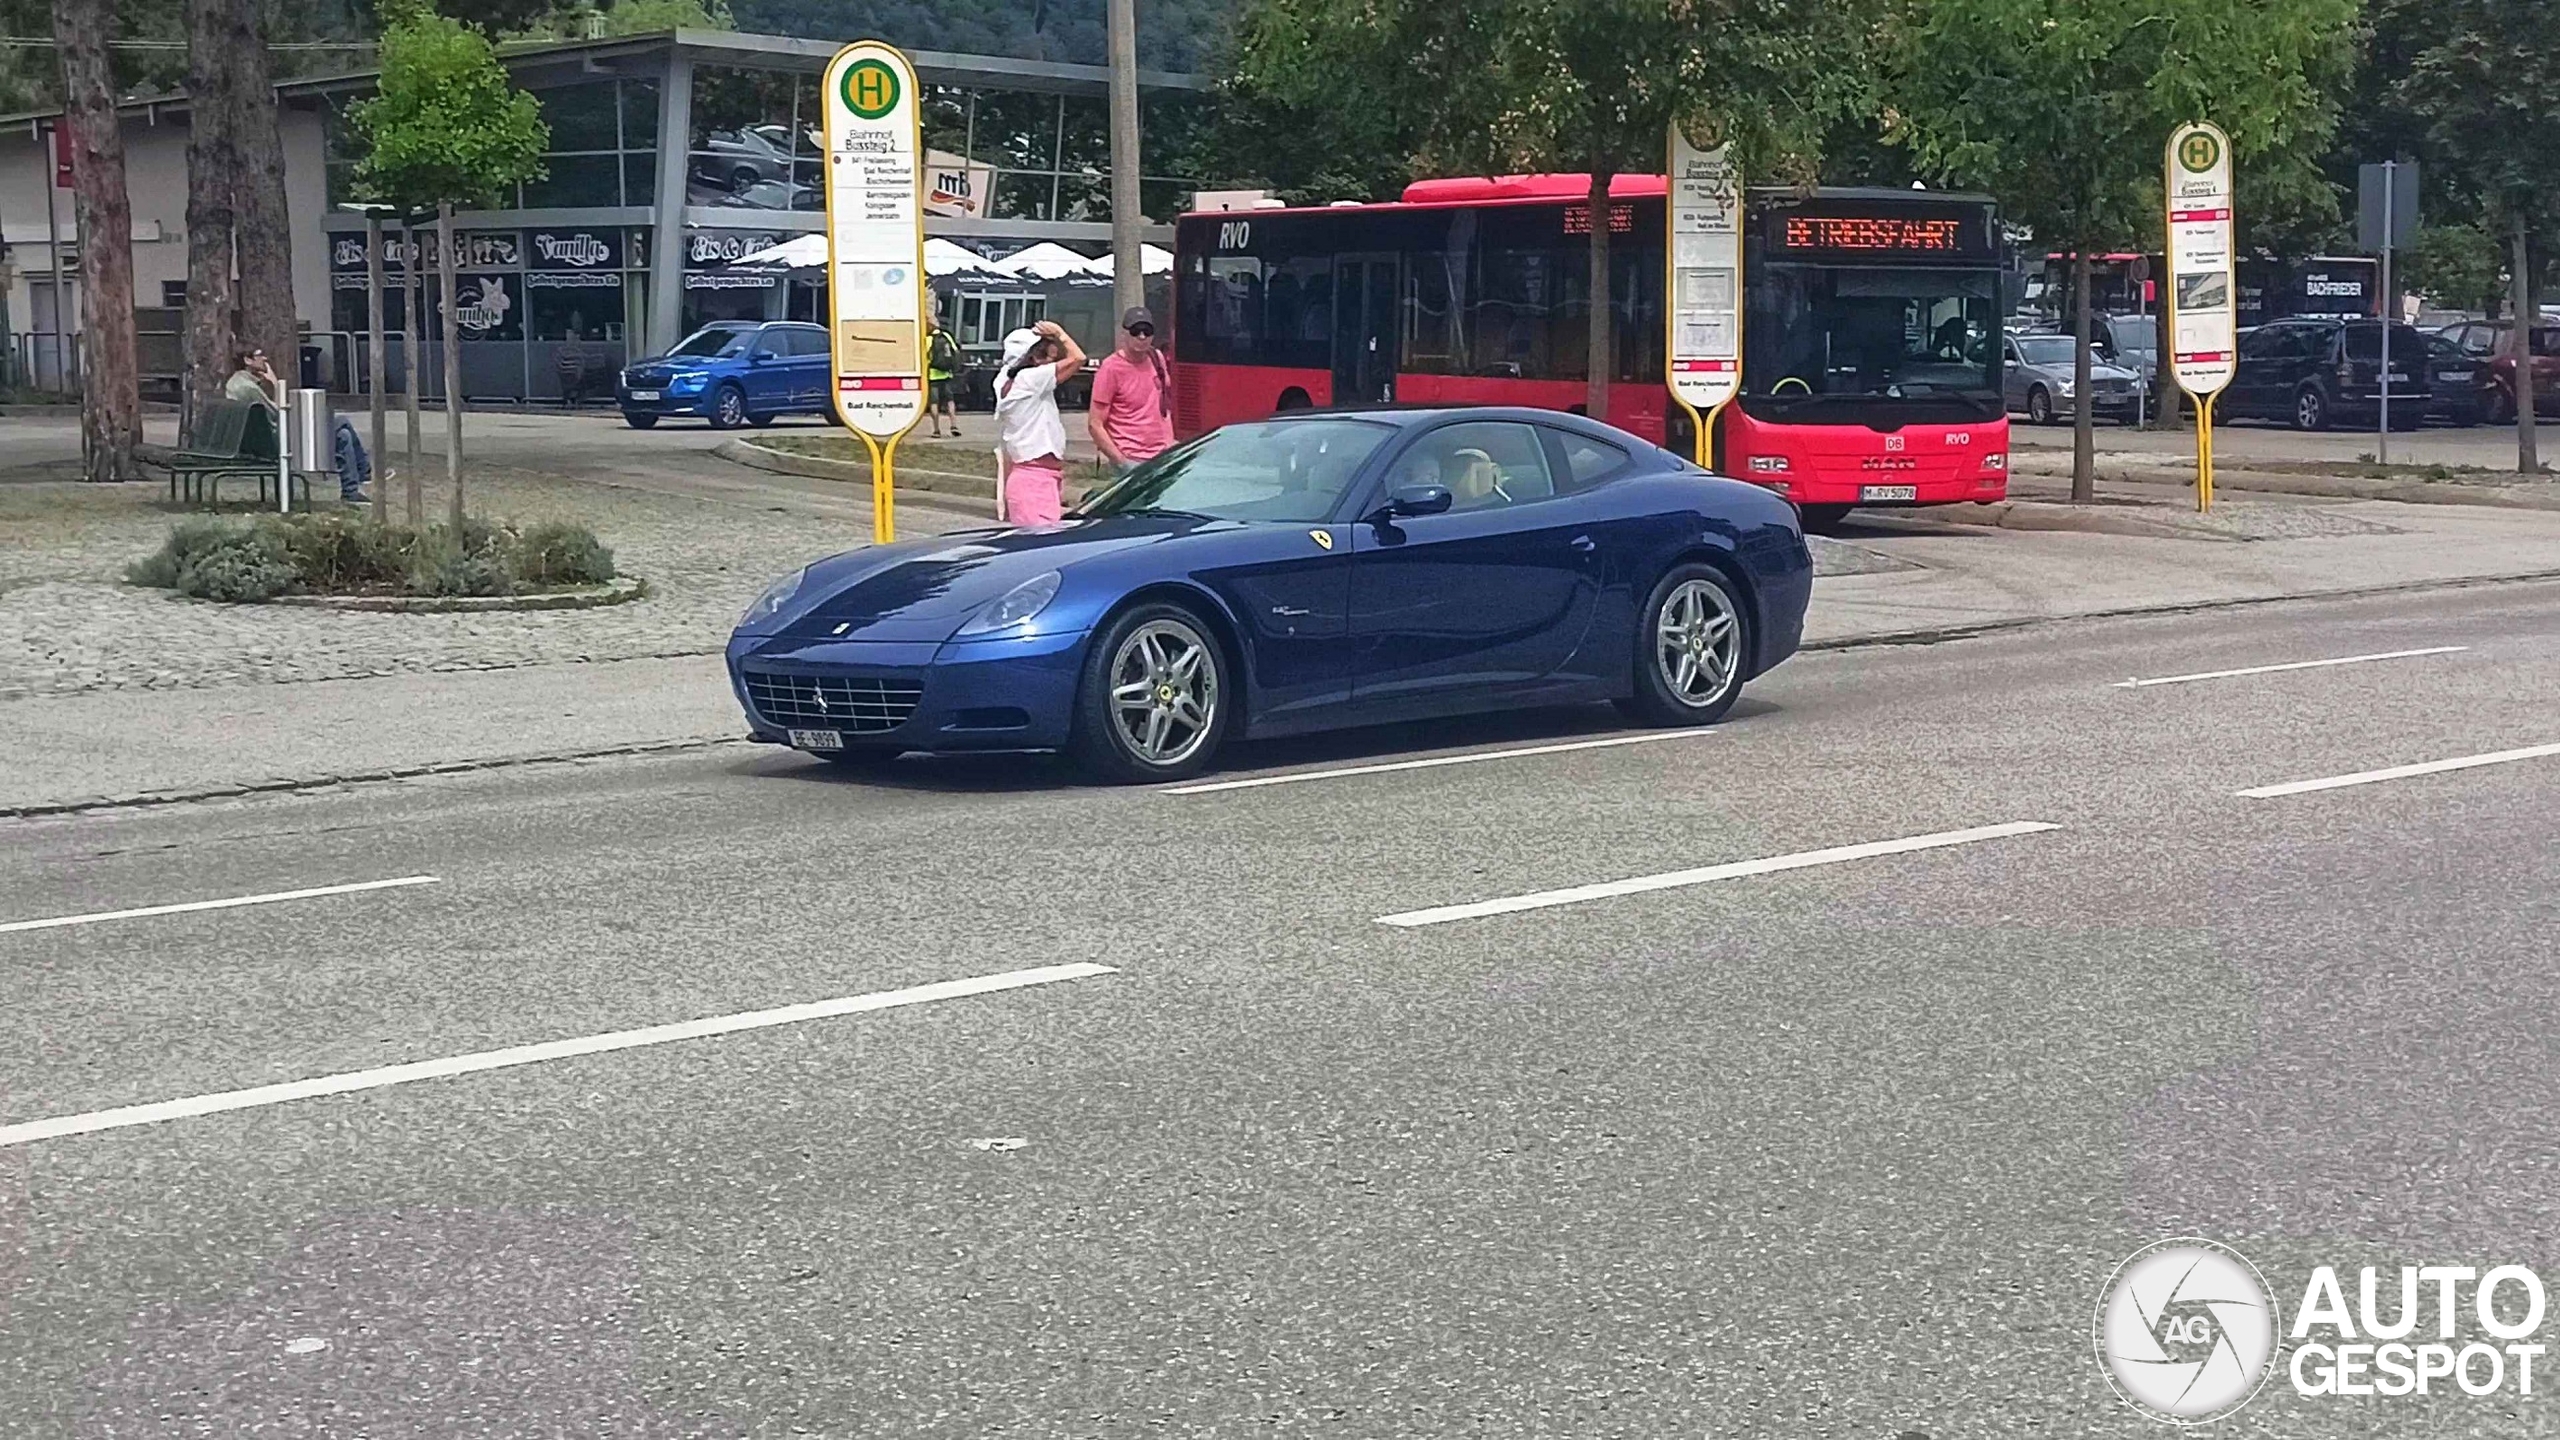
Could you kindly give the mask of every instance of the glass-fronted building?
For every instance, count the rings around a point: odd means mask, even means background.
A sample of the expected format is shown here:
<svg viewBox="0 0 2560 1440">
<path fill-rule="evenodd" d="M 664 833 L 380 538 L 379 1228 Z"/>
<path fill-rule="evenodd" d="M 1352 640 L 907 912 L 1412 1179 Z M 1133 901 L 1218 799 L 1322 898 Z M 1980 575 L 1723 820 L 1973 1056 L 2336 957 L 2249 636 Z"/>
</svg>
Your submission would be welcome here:
<svg viewBox="0 0 2560 1440">
<path fill-rule="evenodd" d="M 779 37 L 681 31 L 541 48 L 504 57 L 517 82 L 537 97 L 552 133 L 544 177 L 520 187 L 510 206 L 460 217 L 457 262 L 463 391 L 468 398 L 556 400 L 606 392 L 624 360 L 657 351 L 711 319 L 813 317 L 822 302 L 814 277 L 738 261 L 794 236 L 823 230 L 817 83 L 834 45 Z M 976 248 L 1009 249 L 1047 239 L 1099 254 L 1110 234 L 1106 69 L 1094 66 L 916 52 L 928 164 L 927 232 Z M 351 357 L 366 326 L 364 221 L 349 212 L 358 147 L 345 114 L 371 91 L 370 75 L 294 83 L 287 103 L 317 107 L 325 136 L 328 329 Z M 1206 121 L 1206 86 L 1191 76 L 1141 73 L 1140 95 L 1146 154 L 1188 153 L 1187 135 Z M 1140 184 L 1149 240 L 1164 245 L 1190 193 L 1219 177 L 1148 173 Z M 395 278 L 423 259 L 429 338 L 442 324 L 432 234 L 421 256 L 396 235 L 385 241 L 385 269 Z M 402 329 L 395 291 L 385 330 Z"/>
</svg>

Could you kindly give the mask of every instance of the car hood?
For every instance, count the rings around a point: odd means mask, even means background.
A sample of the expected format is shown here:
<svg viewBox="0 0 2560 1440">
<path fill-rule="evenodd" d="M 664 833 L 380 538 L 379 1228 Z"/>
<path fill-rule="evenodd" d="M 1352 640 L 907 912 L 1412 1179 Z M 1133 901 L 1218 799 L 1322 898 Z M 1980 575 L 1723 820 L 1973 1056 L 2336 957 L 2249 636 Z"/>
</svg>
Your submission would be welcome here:
<svg viewBox="0 0 2560 1440">
<path fill-rule="evenodd" d="M 1051 570 L 1063 571 L 1099 557 L 1207 531 L 1238 528 L 1238 523 L 1171 516 L 1125 516 L 1071 521 L 1051 526 L 958 532 L 924 540 L 869 547 L 837 554 L 811 566 L 782 628 L 786 633 L 835 633 L 848 622 L 859 630 L 887 622 L 948 621 L 955 625 L 1024 582 Z"/>
</svg>

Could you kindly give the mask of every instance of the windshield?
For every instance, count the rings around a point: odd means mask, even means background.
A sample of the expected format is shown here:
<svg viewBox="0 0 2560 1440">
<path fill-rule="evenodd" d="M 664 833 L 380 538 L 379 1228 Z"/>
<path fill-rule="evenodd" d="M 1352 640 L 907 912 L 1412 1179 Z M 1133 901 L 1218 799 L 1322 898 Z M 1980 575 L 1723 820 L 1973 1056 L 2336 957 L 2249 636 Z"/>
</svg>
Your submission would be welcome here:
<svg viewBox="0 0 2560 1440">
<path fill-rule="evenodd" d="M 684 339 L 668 353 L 674 356 L 704 356 L 717 357 L 736 353 L 741 350 L 751 330 L 732 327 L 707 327 Z"/>
<path fill-rule="evenodd" d="M 2018 336 L 2015 341 L 2022 363 L 2042 367 L 2062 367 L 2072 364 L 2074 342 L 2071 337 L 2055 335 Z"/>
<path fill-rule="evenodd" d="M 1080 508 L 1079 514 L 1090 517 L 1158 510 L 1187 512 L 1218 519 L 1311 523 L 1329 518 L 1360 465 L 1394 432 L 1387 425 L 1347 419 L 1272 420 L 1226 426 L 1141 465 Z"/>
<path fill-rule="evenodd" d="M 1777 399 L 1819 396 L 1879 396 L 1921 398 L 1996 392 L 1999 324 L 1996 277 L 1990 270 L 1819 266 L 1779 262 L 1764 264 L 1747 290 L 1745 393 Z"/>
<path fill-rule="evenodd" d="M 2151 321 L 2143 318 L 2113 318 L 2108 321 L 2108 334 L 2114 347 L 2130 356 L 2150 357 L 2156 346 L 2157 332 Z"/>
</svg>

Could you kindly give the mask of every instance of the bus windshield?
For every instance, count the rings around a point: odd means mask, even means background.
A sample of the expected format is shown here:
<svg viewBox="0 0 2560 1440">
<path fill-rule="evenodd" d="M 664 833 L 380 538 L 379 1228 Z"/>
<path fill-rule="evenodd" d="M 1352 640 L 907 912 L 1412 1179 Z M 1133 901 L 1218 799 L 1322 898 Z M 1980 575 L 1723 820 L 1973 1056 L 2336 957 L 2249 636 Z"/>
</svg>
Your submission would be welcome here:
<svg viewBox="0 0 2560 1440">
<path fill-rule="evenodd" d="M 1935 397 L 1981 397 L 1997 393 L 1999 316 L 1995 272 L 1952 268 L 1852 267 L 1773 262 L 1759 266 L 1748 287 L 1743 371 L 1746 395 L 1775 399 L 1852 396 L 1926 400 Z"/>
<path fill-rule="evenodd" d="M 1083 518 L 1171 511 L 1214 519 L 1311 523 L 1328 519 L 1363 463 L 1393 431 L 1391 427 L 1371 421 L 1322 418 L 1235 424 L 1213 431 L 1139 466 L 1079 508 Z"/>
</svg>

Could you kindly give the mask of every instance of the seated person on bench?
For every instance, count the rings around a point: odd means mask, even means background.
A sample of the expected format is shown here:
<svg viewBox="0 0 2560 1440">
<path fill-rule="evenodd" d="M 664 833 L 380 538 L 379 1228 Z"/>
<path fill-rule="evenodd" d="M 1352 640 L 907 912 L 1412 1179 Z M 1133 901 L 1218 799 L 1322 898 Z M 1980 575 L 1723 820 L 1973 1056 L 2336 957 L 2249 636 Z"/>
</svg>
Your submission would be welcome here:
<svg viewBox="0 0 2560 1440">
<path fill-rule="evenodd" d="M 277 377 L 264 350 L 253 347 L 240 351 L 235 372 L 226 381 L 223 393 L 225 400 L 261 405 L 271 412 L 278 412 L 276 395 Z M 342 501 L 349 504 L 364 503 L 368 498 L 364 486 L 371 477 L 371 462 L 349 419 L 337 415 L 334 426 L 334 465 L 340 478 Z M 281 427 L 281 414 L 277 413 L 277 424 Z"/>
</svg>

